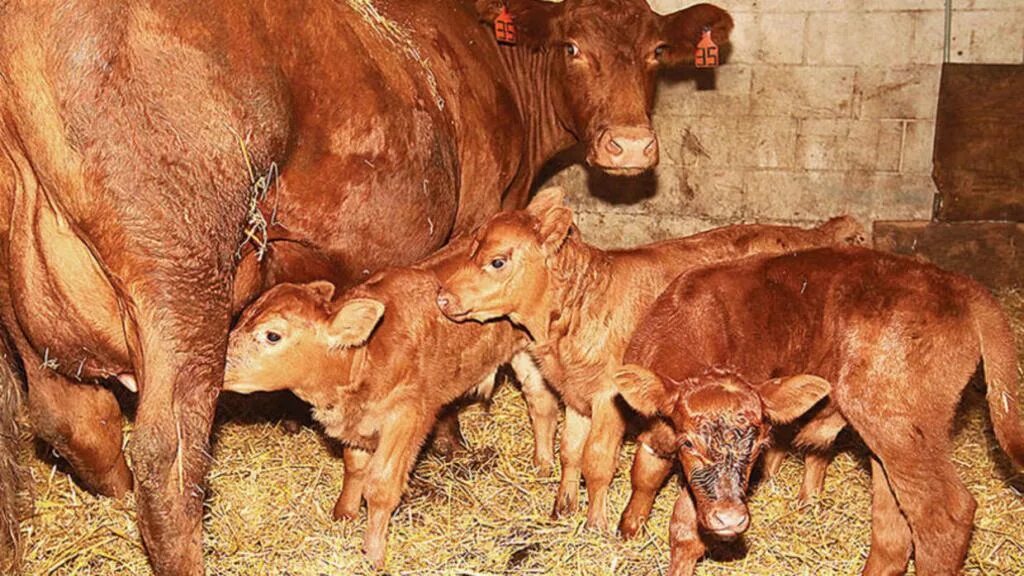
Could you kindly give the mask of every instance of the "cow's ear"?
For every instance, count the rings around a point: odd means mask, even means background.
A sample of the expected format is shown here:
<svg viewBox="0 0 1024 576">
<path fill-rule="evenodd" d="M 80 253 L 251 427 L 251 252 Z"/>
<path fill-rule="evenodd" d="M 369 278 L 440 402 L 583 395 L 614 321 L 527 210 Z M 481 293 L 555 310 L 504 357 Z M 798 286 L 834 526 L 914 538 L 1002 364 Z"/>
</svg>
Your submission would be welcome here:
<svg viewBox="0 0 1024 576">
<path fill-rule="evenodd" d="M 503 7 L 507 8 L 514 22 L 518 39 L 517 43 L 529 46 L 540 46 L 550 42 L 555 28 L 555 24 L 562 14 L 564 9 L 563 2 L 553 2 L 546 0 L 475 0 L 476 8 L 482 23 L 492 28 Z"/>
<path fill-rule="evenodd" d="M 628 404 L 641 414 L 645 416 L 652 416 L 656 414 L 670 415 L 678 397 L 678 391 L 670 389 L 668 385 L 658 376 L 650 370 L 634 364 L 626 364 L 617 371 L 614 378 L 615 386 Z"/>
<path fill-rule="evenodd" d="M 315 281 L 307 284 L 306 288 L 324 302 L 329 302 L 333 296 L 335 291 L 335 287 L 334 284 L 328 281 Z"/>
<path fill-rule="evenodd" d="M 693 64 L 696 47 L 705 29 L 710 30 L 712 39 L 720 50 L 728 43 L 730 33 L 733 27 L 733 20 L 725 10 L 710 4 L 698 4 L 677 12 L 661 17 L 661 37 L 663 44 L 663 50 L 660 60 L 665 64 L 671 66 Z"/>
<path fill-rule="evenodd" d="M 808 411 L 829 394 L 831 387 L 828 381 L 817 376 L 807 374 L 768 380 L 757 386 L 757 391 L 762 400 L 766 414 L 771 421 L 778 424 L 785 424 L 797 419 Z"/>
<path fill-rule="evenodd" d="M 538 223 L 538 232 L 545 250 L 551 254 L 558 251 L 571 232 L 573 225 L 573 211 L 564 204 L 564 190 L 559 187 L 550 187 L 538 192 L 527 208 L 527 212 L 536 218 Z"/>
<path fill-rule="evenodd" d="M 369 298 L 355 298 L 345 301 L 331 319 L 327 332 L 329 342 L 332 347 L 354 347 L 363 345 L 369 338 L 384 314 L 385 306 L 382 302 Z"/>
</svg>

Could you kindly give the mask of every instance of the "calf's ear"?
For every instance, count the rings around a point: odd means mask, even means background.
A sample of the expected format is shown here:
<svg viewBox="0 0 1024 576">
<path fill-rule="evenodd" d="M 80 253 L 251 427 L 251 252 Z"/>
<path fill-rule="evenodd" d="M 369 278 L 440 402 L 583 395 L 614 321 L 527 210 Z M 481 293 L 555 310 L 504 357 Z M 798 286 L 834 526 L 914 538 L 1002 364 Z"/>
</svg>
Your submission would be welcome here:
<svg viewBox="0 0 1024 576">
<path fill-rule="evenodd" d="M 778 424 L 785 424 L 791 422 L 803 415 L 829 394 L 831 386 L 826 379 L 807 374 L 773 379 L 764 382 L 757 387 L 757 391 L 761 398 L 765 408 L 766 414 L 770 420 Z"/>
<path fill-rule="evenodd" d="M 552 187 L 539 191 L 527 207 L 527 211 L 538 220 L 538 232 L 545 248 L 550 254 L 558 251 L 571 232 L 573 224 L 573 211 L 564 204 L 564 190 L 559 187 Z"/>
<path fill-rule="evenodd" d="M 627 403 L 644 416 L 652 416 L 659 413 L 669 415 L 678 397 L 678 392 L 670 389 L 660 377 L 648 369 L 632 364 L 626 364 L 615 373 L 614 381 L 616 387 Z"/>
<path fill-rule="evenodd" d="M 697 4 L 686 9 L 661 17 L 661 38 L 664 43 L 664 52 L 660 60 L 665 64 L 671 66 L 693 64 L 696 47 L 704 30 L 709 29 L 714 43 L 721 49 L 728 43 L 733 24 L 732 17 L 724 10 L 711 4 Z"/>
<path fill-rule="evenodd" d="M 341 307 L 334 315 L 328 328 L 328 336 L 330 344 L 334 347 L 354 347 L 363 345 L 370 337 L 383 315 L 386 306 L 379 301 L 368 298 L 353 298 L 343 303 Z"/>
<path fill-rule="evenodd" d="M 334 284 L 328 281 L 315 281 L 307 284 L 306 288 L 312 292 L 316 296 L 325 302 L 329 302 L 333 296 L 335 291 L 335 287 Z"/>
<path fill-rule="evenodd" d="M 502 8 L 507 8 L 516 28 L 517 44 L 535 47 L 549 43 L 553 37 L 557 22 L 564 11 L 564 2 L 554 2 L 543 0 L 476 0 L 475 5 L 480 21 L 489 27 L 493 27 L 495 20 L 501 12 Z"/>
</svg>

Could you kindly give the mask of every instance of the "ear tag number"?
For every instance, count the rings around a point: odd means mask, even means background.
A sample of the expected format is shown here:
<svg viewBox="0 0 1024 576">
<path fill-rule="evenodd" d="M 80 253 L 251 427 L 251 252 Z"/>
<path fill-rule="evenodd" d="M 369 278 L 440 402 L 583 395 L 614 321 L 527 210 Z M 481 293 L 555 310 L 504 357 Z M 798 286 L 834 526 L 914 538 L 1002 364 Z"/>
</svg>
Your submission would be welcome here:
<svg viewBox="0 0 1024 576">
<path fill-rule="evenodd" d="M 719 50 L 712 38 L 710 29 L 704 29 L 702 36 L 696 48 L 695 55 L 695 65 L 699 68 L 713 68 L 719 66 Z"/>
<path fill-rule="evenodd" d="M 517 43 L 517 33 L 513 18 L 506 7 L 504 6 L 494 22 L 495 32 L 495 36 L 498 42 L 503 44 L 514 45 Z"/>
</svg>

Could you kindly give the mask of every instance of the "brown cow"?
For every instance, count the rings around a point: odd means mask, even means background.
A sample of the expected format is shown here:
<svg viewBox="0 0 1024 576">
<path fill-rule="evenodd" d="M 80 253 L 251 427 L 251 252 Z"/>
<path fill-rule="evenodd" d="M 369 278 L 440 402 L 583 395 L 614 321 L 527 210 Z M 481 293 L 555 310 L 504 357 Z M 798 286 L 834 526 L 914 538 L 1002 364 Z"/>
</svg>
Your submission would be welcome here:
<svg viewBox="0 0 1024 576">
<path fill-rule="evenodd" d="M 202 573 L 201 522 L 209 429 L 220 385 L 233 303 L 244 304 L 273 282 L 313 280 L 330 268 L 336 285 L 348 286 L 386 265 L 413 263 L 500 208 L 523 206 L 533 177 L 545 160 L 579 140 L 587 141 L 594 164 L 622 174 L 649 167 L 656 161 L 649 117 L 654 76 L 660 64 L 686 59 L 704 28 L 722 45 L 732 25 L 727 13 L 706 4 L 659 18 L 642 2 L 570 0 L 562 5 L 512 0 L 511 9 L 520 24 L 520 46 L 498 47 L 490 24 L 499 1 L 437 0 L 252 2 L 85 0 L 6 0 L 0 7 L 0 314 L 29 381 L 28 402 L 38 435 L 68 459 L 84 484 L 97 492 L 119 495 L 134 485 L 121 448 L 121 411 L 110 390 L 95 383 L 117 375 L 140 392 L 132 450 L 140 532 L 157 574 Z M 252 182 L 275 167 L 282 178 L 263 208 L 280 222 L 268 230 L 266 259 L 236 256 L 249 221 L 257 221 Z"/>
<path fill-rule="evenodd" d="M 644 414 L 660 413 L 671 421 L 689 489 L 679 496 L 671 526 L 672 574 L 690 574 L 704 549 L 697 527 L 722 537 L 736 537 L 750 522 L 744 500 L 750 471 L 769 429 L 768 421 L 789 422 L 804 414 L 828 393 L 830 405 L 813 414 L 809 427 L 836 416 L 858 433 L 871 452 L 873 490 L 871 547 L 864 574 L 903 574 L 913 551 L 918 574 L 958 574 L 967 551 L 975 505 L 951 461 L 949 435 L 962 390 L 981 362 L 988 387 L 988 405 L 996 437 L 1015 465 L 1024 468 L 1024 435 L 1019 418 L 1017 355 L 1009 322 L 993 297 L 973 280 L 913 259 L 857 248 L 824 248 L 791 255 L 755 258 L 717 265 L 681 276 L 660 296 L 635 334 L 616 382 L 626 400 Z M 835 436 L 818 437 L 825 449 Z"/>
<path fill-rule="evenodd" d="M 432 271 L 404 268 L 387 269 L 332 301 L 334 286 L 326 281 L 303 285 L 281 284 L 271 289 L 245 310 L 230 339 L 224 389 L 243 393 L 289 389 L 314 406 L 314 417 L 323 424 L 328 435 L 345 443 L 345 481 L 334 510 L 334 518 L 356 518 L 362 499 L 366 498 L 369 520 L 365 536 L 365 551 L 378 568 L 384 565 L 388 522 L 397 505 L 421 445 L 443 406 L 476 389 L 493 387 L 496 366 L 511 359 L 528 401 L 535 432 L 536 461 L 540 467 L 550 470 L 559 405 L 524 351 L 525 338 L 506 323 L 459 324 L 448 321 L 436 307 L 437 280 Z"/>
<path fill-rule="evenodd" d="M 555 188 L 541 191 L 525 211 L 496 214 L 477 234 L 471 256 L 459 266 L 438 274 L 444 289 L 438 296 L 438 304 L 451 319 L 485 321 L 504 316 L 529 332 L 533 340 L 531 351 L 548 382 L 561 394 L 568 408 L 561 447 L 562 479 L 553 512 L 557 516 L 573 512 L 577 506 L 581 464 L 589 495 L 588 525 L 602 530 L 606 527 L 607 490 L 613 476 L 625 425 L 624 415 L 617 406 L 613 375 L 637 323 L 664 287 L 681 273 L 699 266 L 756 253 L 776 253 L 845 242 L 858 236 L 860 227 L 848 218 L 836 219 L 817 229 L 747 225 L 726 227 L 685 238 L 656 243 L 629 250 L 603 251 L 580 240 L 570 209 L 564 206 L 562 190 Z"/>
</svg>

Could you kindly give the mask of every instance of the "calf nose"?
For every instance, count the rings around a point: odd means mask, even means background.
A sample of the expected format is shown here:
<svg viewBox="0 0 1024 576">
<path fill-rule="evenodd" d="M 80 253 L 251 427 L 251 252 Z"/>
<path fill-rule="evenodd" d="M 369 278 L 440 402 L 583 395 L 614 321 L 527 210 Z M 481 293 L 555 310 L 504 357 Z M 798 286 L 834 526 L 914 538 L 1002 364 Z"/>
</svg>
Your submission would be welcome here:
<svg viewBox="0 0 1024 576">
<path fill-rule="evenodd" d="M 736 536 L 744 532 L 749 525 L 749 517 L 745 510 L 737 508 L 730 508 L 723 510 L 719 510 L 713 513 L 709 519 L 709 529 L 717 534 L 724 536 Z"/>
<path fill-rule="evenodd" d="M 439 291 L 436 298 L 436 303 L 443 313 L 448 314 L 454 312 L 458 307 L 458 301 L 456 297 L 442 288 Z"/>
<path fill-rule="evenodd" d="M 607 129 L 598 139 L 596 149 L 591 156 L 592 163 L 603 168 L 629 170 L 640 170 L 650 168 L 658 163 L 658 142 L 653 131 L 647 127 L 617 127 Z"/>
</svg>

